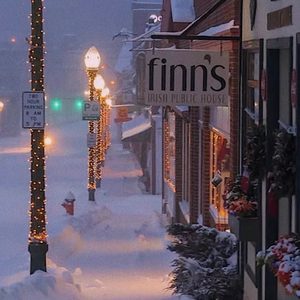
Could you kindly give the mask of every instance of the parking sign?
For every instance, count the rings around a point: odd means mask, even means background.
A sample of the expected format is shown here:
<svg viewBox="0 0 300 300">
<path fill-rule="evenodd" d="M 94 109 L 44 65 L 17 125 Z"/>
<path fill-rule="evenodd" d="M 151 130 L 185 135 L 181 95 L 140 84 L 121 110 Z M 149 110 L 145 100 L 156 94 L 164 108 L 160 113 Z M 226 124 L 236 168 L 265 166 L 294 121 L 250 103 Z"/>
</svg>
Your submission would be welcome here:
<svg viewBox="0 0 300 300">
<path fill-rule="evenodd" d="M 43 129 L 45 125 L 45 105 L 44 92 L 23 92 L 22 97 L 22 128 L 37 129 Z"/>
<path fill-rule="evenodd" d="M 95 120 L 99 120 L 100 118 L 100 106 L 98 101 L 84 101 L 83 103 L 82 116 L 83 120 L 90 120 L 88 121 Z"/>
</svg>

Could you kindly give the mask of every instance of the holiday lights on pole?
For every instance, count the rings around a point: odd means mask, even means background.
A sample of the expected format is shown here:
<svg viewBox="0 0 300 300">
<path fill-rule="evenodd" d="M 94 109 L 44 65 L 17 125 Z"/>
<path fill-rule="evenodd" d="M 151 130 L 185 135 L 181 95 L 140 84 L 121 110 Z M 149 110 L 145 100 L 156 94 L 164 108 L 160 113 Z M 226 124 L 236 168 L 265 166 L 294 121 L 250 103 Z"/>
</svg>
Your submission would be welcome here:
<svg viewBox="0 0 300 300">
<path fill-rule="evenodd" d="M 103 110 L 103 115 L 102 126 L 103 130 L 102 139 L 102 149 L 101 154 L 102 160 L 102 164 L 104 164 L 105 159 L 105 155 L 107 148 L 107 108 L 106 100 L 109 95 L 109 88 L 105 87 L 102 92 L 101 103 L 101 107 Z"/>
<path fill-rule="evenodd" d="M 111 144 L 110 127 L 111 110 L 111 99 L 107 98 L 109 99 L 106 99 L 107 115 L 107 138 L 106 143 L 107 149 Z"/>
<path fill-rule="evenodd" d="M 97 75 L 100 62 L 101 58 L 99 53 L 93 45 L 88 51 L 85 56 L 85 62 L 87 75 L 89 79 L 89 101 L 95 101 L 95 95 L 94 97 L 95 92 L 94 81 Z M 95 190 L 96 186 L 95 181 L 95 146 L 89 147 L 88 158 L 88 192 L 89 198 L 88 196 L 89 201 L 95 201 Z M 95 134 L 95 121 L 89 121 L 88 129 L 89 135 Z"/>
<path fill-rule="evenodd" d="M 96 157 L 96 188 L 100 188 L 101 186 L 101 176 L 102 178 L 101 171 L 101 150 L 102 142 L 101 144 L 103 130 L 102 125 L 103 115 L 103 111 L 104 110 L 100 109 L 100 118 L 98 122 L 97 123 L 96 144 L 96 149 L 95 153 Z M 102 91 L 105 85 L 105 83 L 101 75 L 98 74 L 95 79 L 94 83 L 97 95 L 97 100 L 99 104 L 101 108 L 101 97 Z"/>
<path fill-rule="evenodd" d="M 30 266 L 30 274 L 32 274 L 38 270 L 46 271 L 46 254 L 48 250 L 46 227 L 46 212 L 45 208 L 46 204 L 45 193 L 45 161 L 44 128 L 40 129 L 31 129 L 31 179 L 30 184 L 31 194 L 30 209 L 29 213 L 30 217 L 30 223 L 29 242 L 28 249 L 31 255 Z M 43 0 L 31 0 L 31 12 L 30 16 L 31 20 L 31 37 L 28 41 L 30 46 L 29 53 L 29 62 L 31 65 L 31 92 L 44 92 L 44 44 L 43 37 L 44 33 L 43 28 L 44 19 L 43 18 Z"/>
</svg>

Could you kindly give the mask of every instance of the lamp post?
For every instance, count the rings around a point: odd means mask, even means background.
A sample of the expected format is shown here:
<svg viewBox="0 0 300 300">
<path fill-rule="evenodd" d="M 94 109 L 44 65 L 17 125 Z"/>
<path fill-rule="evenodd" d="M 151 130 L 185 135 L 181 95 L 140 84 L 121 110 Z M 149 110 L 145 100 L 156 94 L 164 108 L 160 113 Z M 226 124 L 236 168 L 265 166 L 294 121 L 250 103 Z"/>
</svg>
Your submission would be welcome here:
<svg viewBox="0 0 300 300">
<path fill-rule="evenodd" d="M 32 274 L 38 270 L 46 271 L 46 254 L 48 250 L 46 227 L 46 213 L 45 206 L 46 202 L 45 195 L 45 155 L 44 132 L 44 128 L 39 129 L 31 129 L 31 178 L 30 187 L 31 191 L 30 212 L 30 222 L 29 243 L 28 248 L 31 257 L 30 264 L 30 274 Z M 44 57 L 43 26 L 44 22 L 43 15 L 43 0 L 31 0 L 31 38 L 29 42 L 30 46 L 29 60 L 31 65 L 31 92 L 44 92 Z"/>
<path fill-rule="evenodd" d="M 102 142 L 101 153 L 101 163 L 103 167 L 104 165 L 105 157 L 105 153 L 107 148 L 106 139 L 106 131 L 107 117 L 106 100 L 109 94 L 109 88 L 105 87 L 102 92 L 101 99 L 102 120 L 102 139 L 101 144 Z"/>
<path fill-rule="evenodd" d="M 100 119 L 97 123 L 96 145 L 96 188 L 100 188 L 101 186 L 101 176 L 102 178 L 101 171 L 101 154 L 102 140 L 103 128 L 102 124 L 103 118 L 103 114 L 102 105 L 101 105 L 100 114 Z M 94 82 L 95 87 L 97 95 L 97 101 L 101 104 L 101 98 L 102 91 L 105 85 L 104 79 L 103 79 L 101 75 L 98 74 Z"/>
<path fill-rule="evenodd" d="M 86 70 L 89 81 L 89 101 L 94 101 L 94 93 L 95 89 L 94 85 L 94 81 L 97 75 L 98 70 L 100 63 L 101 58 L 99 53 L 93 45 L 88 51 L 85 56 L 85 60 Z M 95 201 L 95 186 L 96 188 L 95 181 L 95 144 L 93 147 L 89 147 L 88 156 L 88 197 L 89 201 Z M 88 133 L 91 135 L 95 134 L 95 121 L 89 121 L 88 128 Z"/>
<path fill-rule="evenodd" d="M 109 97 L 108 99 L 106 99 L 107 115 L 107 136 L 106 143 L 107 149 L 111 144 L 110 127 L 111 110 L 112 101 Z"/>
</svg>

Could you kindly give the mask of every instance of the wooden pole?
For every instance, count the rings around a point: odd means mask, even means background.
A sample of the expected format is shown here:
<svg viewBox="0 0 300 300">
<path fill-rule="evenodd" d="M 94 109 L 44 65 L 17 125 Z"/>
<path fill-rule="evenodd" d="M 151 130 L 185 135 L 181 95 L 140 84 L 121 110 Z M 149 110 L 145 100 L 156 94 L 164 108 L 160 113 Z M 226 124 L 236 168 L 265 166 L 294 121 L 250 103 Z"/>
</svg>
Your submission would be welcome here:
<svg viewBox="0 0 300 300">
<path fill-rule="evenodd" d="M 45 205 L 46 201 L 45 196 L 45 172 L 44 129 L 31 129 L 31 181 L 30 185 L 31 191 L 30 216 L 30 222 L 29 245 L 28 249 L 31 255 L 30 270 L 30 274 L 32 274 L 38 270 L 46 271 L 46 253 L 48 249 L 46 229 L 46 216 Z M 43 75 L 44 64 L 43 21 L 43 0 L 31 0 L 32 11 L 31 16 L 31 34 L 29 58 L 31 65 L 31 91 L 36 92 L 44 91 L 44 73 Z"/>
</svg>

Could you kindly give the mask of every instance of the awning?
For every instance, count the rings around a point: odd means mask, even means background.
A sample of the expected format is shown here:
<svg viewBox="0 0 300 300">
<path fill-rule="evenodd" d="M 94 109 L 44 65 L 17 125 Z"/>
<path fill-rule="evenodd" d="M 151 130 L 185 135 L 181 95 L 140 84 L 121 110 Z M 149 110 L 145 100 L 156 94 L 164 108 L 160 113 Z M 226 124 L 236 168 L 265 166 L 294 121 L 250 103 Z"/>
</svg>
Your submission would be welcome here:
<svg viewBox="0 0 300 300">
<path fill-rule="evenodd" d="M 150 141 L 151 135 L 151 123 L 150 119 L 144 117 L 144 115 L 140 115 L 136 117 L 133 120 L 122 124 L 123 133 L 122 134 L 122 141 L 125 142 L 145 142 Z"/>
</svg>

